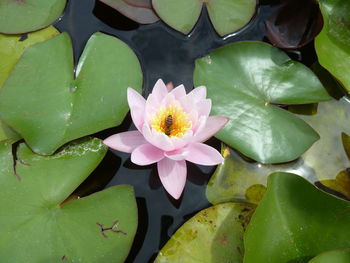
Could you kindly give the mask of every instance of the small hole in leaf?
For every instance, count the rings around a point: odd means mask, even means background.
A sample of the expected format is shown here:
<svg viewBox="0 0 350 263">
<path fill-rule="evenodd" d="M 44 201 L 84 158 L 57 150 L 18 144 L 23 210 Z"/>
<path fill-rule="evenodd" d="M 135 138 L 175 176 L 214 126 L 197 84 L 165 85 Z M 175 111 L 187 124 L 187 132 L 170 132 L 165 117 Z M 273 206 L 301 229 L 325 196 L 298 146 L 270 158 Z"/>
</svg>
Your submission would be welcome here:
<svg viewBox="0 0 350 263">
<path fill-rule="evenodd" d="M 133 21 L 114 9 L 107 5 L 99 1 L 96 1 L 93 13 L 97 18 L 107 25 L 116 29 L 128 31 L 129 30 L 133 30 L 138 28 L 139 24 Z"/>
</svg>

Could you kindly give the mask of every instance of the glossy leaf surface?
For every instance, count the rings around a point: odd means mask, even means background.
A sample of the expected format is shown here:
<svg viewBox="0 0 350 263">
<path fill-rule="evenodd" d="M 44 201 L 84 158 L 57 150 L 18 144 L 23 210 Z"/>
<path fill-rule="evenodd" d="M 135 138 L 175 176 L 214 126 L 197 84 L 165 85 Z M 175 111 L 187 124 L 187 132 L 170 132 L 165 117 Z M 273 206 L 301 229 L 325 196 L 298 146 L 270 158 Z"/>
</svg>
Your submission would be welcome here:
<svg viewBox="0 0 350 263">
<path fill-rule="evenodd" d="M 219 205 L 213 206 L 201 211 L 189 220 L 180 228 L 176 232 L 158 254 L 155 263 L 175 262 L 190 263 L 195 263 L 199 262 L 203 263 L 216 262 L 242 262 L 244 249 L 242 237 L 246 226 L 250 219 L 251 215 L 254 210 L 255 206 L 241 203 L 225 203 Z"/>
<path fill-rule="evenodd" d="M 196 60 L 194 79 L 195 86 L 203 85 L 207 87 L 208 97 L 212 99 L 212 114 L 230 117 L 229 123 L 215 136 L 252 159 L 264 163 L 277 163 L 286 162 L 296 159 L 310 147 L 313 143 L 319 139 L 318 135 L 311 127 L 291 113 L 280 108 L 275 104 L 302 104 L 329 100 L 330 97 L 316 76 L 305 66 L 300 63 L 293 61 L 283 52 L 265 43 L 244 41 L 231 44 L 214 51 L 206 57 Z"/>
<path fill-rule="evenodd" d="M 151 0 L 99 0 L 102 2 L 106 4 L 115 9 L 127 17 L 139 23 L 144 24 L 148 24 L 153 23 L 159 20 L 159 18 L 155 13 L 152 7 Z"/>
<path fill-rule="evenodd" d="M 344 250 L 337 250 L 323 253 L 310 260 L 309 263 L 346 263 L 350 262 L 350 250 L 348 249 Z"/>
<path fill-rule="evenodd" d="M 128 110 L 128 106 L 126 98 L 126 91 L 129 86 L 140 92 L 142 83 L 142 74 L 139 62 L 132 50 L 125 44 L 119 40 L 101 33 L 96 33 L 90 38 L 77 66 L 75 80 L 73 74 L 73 61 L 71 43 L 68 35 L 65 33 L 31 47 L 26 50 L 4 85 L 0 92 L 0 117 L 20 134 L 34 151 L 40 154 L 51 154 L 63 144 L 77 138 L 108 128 L 118 125 L 124 118 Z"/>
<path fill-rule="evenodd" d="M 17 159 L 13 168 L 14 161 L 12 155 L 11 143 L 7 141 L 0 143 L 0 182 L 2 189 L 0 193 L 1 226 L 0 233 L 0 256 L 10 262 L 22 263 L 29 262 L 82 262 L 91 263 L 124 262 L 132 243 L 137 227 L 137 210 L 133 190 L 130 186 L 116 186 L 83 198 L 63 204 L 61 204 L 87 177 L 103 158 L 107 150 L 101 141 L 96 138 L 70 144 L 56 154 L 48 157 L 36 155 L 24 144 L 20 144 L 17 150 Z"/>
<path fill-rule="evenodd" d="M 344 249 L 350 247 L 350 238 L 349 240 L 350 229 L 348 225 L 350 218 L 350 203 L 330 195 L 318 189 L 301 177 L 293 174 L 283 173 L 275 173 L 269 176 L 267 191 L 252 217 L 245 233 L 244 242 L 245 248 L 244 263 L 277 263 L 306 262 L 317 255 L 323 252 L 336 249 Z"/>
<path fill-rule="evenodd" d="M 346 0 L 318 0 L 320 5 L 324 21 L 324 26 L 321 32 L 317 37 L 315 43 L 315 47 L 320 64 L 338 79 L 347 91 L 349 94 L 350 90 L 350 76 L 347 71 L 350 67 L 350 15 L 349 17 L 350 9 L 350 2 Z"/>
<path fill-rule="evenodd" d="M 59 18 L 63 11 L 66 4 L 66 0 L 49 0 L 51 1 L 43 0 L 0 0 L 0 32 L 7 34 L 17 34 L 24 33 L 37 30 L 45 27 L 49 25 Z"/>
<path fill-rule="evenodd" d="M 294 106 L 289 109 L 296 113 L 315 112 L 315 115 L 298 115 L 314 128 L 321 136 L 320 140 L 316 143 L 298 159 L 292 162 L 275 165 L 266 165 L 255 162 L 248 162 L 227 146 L 222 145 L 222 153 L 225 158 L 224 162 L 218 166 L 210 180 L 207 187 L 206 194 L 209 201 L 213 204 L 228 201 L 247 201 L 251 202 L 249 193 L 254 187 L 257 195 L 260 191 L 257 185 L 266 185 L 267 176 L 272 172 L 281 171 L 294 173 L 302 176 L 311 182 L 320 181 L 324 186 L 337 192 L 350 199 L 350 180 L 347 170 L 350 166 L 350 158 L 346 155 L 350 148 L 350 143 L 346 143 L 347 138 L 346 133 L 350 134 L 350 103 L 344 98 L 338 101 L 334 100 L 327 102 L 319 103 L 317 108 L 311 105 L 305 106 Z"/>
<path fill-rule="evenodd" d="M 256 0 L 210 0 L 206 1 L 202 0 L 179 0 L 175 1 L 171 0 L 152 0 L 153 6 L 160 18 L 171 27 L 187 35 L 192 30 L 199 18 L 203 5 L 206 5 L 210 19 L 217 33 L 221 36 L 223 36 L 238 30 L 247 24 L 251 19 L 255 12 L 256 4 Z"/>
</svg>

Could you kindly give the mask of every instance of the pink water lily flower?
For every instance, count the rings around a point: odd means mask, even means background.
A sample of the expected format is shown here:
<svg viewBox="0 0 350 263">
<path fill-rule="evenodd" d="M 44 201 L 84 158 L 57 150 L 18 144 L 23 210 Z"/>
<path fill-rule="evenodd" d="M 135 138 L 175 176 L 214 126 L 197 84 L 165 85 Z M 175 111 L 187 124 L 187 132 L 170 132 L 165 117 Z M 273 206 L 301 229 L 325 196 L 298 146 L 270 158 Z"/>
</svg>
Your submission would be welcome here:
<svg viewBox="0 0 350 263">
<path fill-rule="evenodd" d="M 169 84 L 167 87 L 160 78 L 156 83 L 151 93 L 146 100 L 138 93 L 130 87 L 127 92 L 127 97 L 132 119 L 137 129 L 138 130 L 124 132 L 113 135 L 104 140 L 105 144 L 113 149 L 124 152 L 131 153 L 131 161 L 138 165 L 146 165 L 157 163 L 158 173 L 161 181 L 167 192 L 176 199 L 180 197 L 183 191 L 185 185 L 187 172 L 186 165 L 186 161 L 204 165 L 215 165 L 222 162 L 223 158 L 217 150 L 209 146 L 202 143 L 211 137 L 223 127 L 228 121 L 227 117 L 217 116 L 209 116 L 211 108 L 211 100 L 206 98 L 206 87 L 202 86 L 196 88 L 187 94 L 183 85 L 173 88 Z"/>
</svg>

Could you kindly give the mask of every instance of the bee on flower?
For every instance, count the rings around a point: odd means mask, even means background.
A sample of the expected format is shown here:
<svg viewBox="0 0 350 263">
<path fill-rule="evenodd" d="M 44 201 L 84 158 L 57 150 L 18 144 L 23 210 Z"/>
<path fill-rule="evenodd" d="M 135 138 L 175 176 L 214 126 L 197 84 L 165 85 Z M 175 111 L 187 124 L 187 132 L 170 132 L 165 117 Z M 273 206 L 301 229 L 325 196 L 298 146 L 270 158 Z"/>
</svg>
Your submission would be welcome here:
<svg viewBox="0 0 350 263">
<path fill-rule="evenodd" d="M 104 143 L 111 148 L 123 152 L 131 153 L 131 161 L 138 165 L 146 165 L 157 163 L 158 174 L 163 185 L 167 192 L 175 199 L 179 199 L 184 189 L 187 174 L 186 161 L 204 165 L 216 165 L 222 162 L 223 158 L 219 152 L 214 148 L 203 143 L 224 127 L 228 120 L 228 118 L 221 116 L 209 116 L 211 108 L 211 100 L 206 98 L 206 87 L 202 86 L 196 88 L 187 94 L 183 84 L 173 89 L 170 85 L 166 86 L 160 78 L 156 83 L 151 93 L 146 100 L 138 93 L 130 87 L 127 92 L 127 97 L 132 119 L 137 129 L 138 130 L 124 132 L 113 135 L 104 140 Z"/>
</svg>

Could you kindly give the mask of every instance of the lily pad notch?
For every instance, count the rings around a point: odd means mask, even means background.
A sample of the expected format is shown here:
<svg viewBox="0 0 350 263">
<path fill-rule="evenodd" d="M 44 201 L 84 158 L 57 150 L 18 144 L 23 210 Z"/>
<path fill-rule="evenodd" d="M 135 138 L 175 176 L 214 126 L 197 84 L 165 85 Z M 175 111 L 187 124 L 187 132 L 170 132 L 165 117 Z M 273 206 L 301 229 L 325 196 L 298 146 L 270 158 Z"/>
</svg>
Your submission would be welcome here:
<svg viewBox="0 0 350 263">
<path fill-rule="evenodd" d="M 49 155 L 53 153 L 61 146 L 70 141 L 120 124 L 124 118 L 129 109 L 126 99 L 126 90 L 130 87 L 140 92 L 142 87 L 142 70 L 138 59 L 132 50 L 123 42 L 111 36 L 98 32 L 91 36 L 80 59 L 74 77 L 73 72 L 73 57 L 71 40 L 67 33 L 63 33 L 48 40 L 28 48 L 22 56 L 0 91 L 0 118 L 22 136 L 34 152 L 44 155 Z"/>
<path fill-rule="evenodd" d="M 279 107 L 279 105 L 298 104 L 306 104 L 330 100 L 331 98 L 317 77 L 309 68 L 298 62 L 291 60 L 285 53 L 270 45 L 262 42 L 244 41 L 227 45 L 214 51 L 207 56 L 196 60 L 194 74 L 194 86 L 207 86 L 208 96 L 213 103 L 212 111 L 214 115 L 228 116 L 230 120 L 226 126 L 218 133 L 216 137 L 250 158 L 262 163 L 281 163 L 294 160 L 307 150 L 313 143 L 319 139 L 319 135 L 306 123 L 291 113 Z"/>
<path fill-rule="evenodd" d="M 240 29 L 249 23 L 255 13 L 257 4 L 257 0 L 175 0 L 177 1 L 169 0 L 152 0 L 153 7 L 160 18 L 171 27 L 184 34 L 188 34 L 192 31 L 200 16 L 203 6 L 207 8 L 210 20 L 215 30 L 220 36 L 224 36 Z"/>
</svg>

